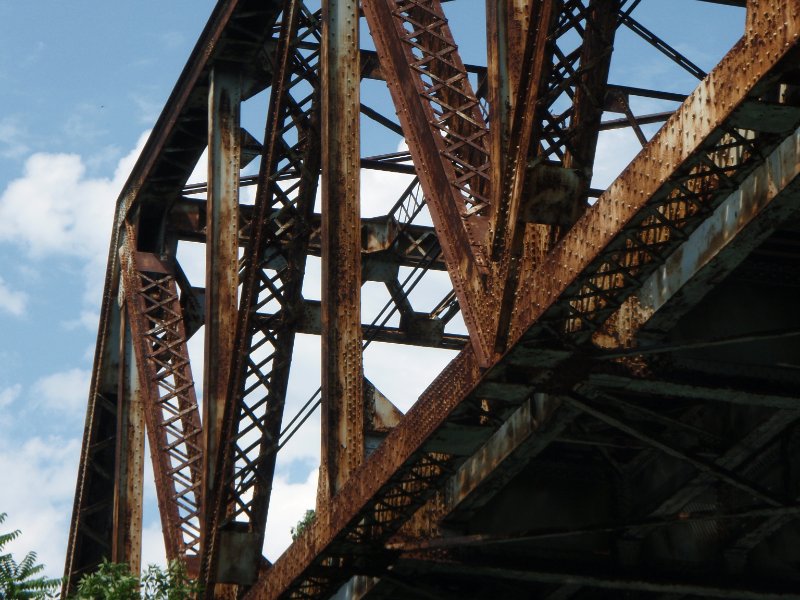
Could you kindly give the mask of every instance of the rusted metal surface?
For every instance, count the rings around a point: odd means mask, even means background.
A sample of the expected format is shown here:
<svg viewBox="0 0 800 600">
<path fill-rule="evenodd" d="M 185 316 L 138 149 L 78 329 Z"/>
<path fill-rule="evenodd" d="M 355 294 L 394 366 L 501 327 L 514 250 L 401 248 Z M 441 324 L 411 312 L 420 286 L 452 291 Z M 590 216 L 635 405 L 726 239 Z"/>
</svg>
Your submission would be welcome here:
<svg viewBox="0 0 800 600">
<path fill-rule="evenodd" d="M 140 254 L 136 250 L 133 234 L 127 236 L 129 246 L 123 256 L 122 265 L 128 318 L 138 372 L 134 380 L 140 383 L 142 408 L 153 459 L 153 467 L 167 559 L 184 561 L 190 572 L 197 574 L 200 547 L 201 485 L 203 470 L 203 435 L 186 342 L 186 337 L 176 283 L 170 268 L 153 255 Z"/>
<path fill-rule="evenodd" d="M 531 240 L 534 233 L 523 224 L 528 222 L 557 226 L 570 226 L 585 208 L 598 134 L 598 127 L 605 102 L 607 82 L 620 2 L 537 0 L 529 4 L 528 27 L 521 56 L 513 117 L 509 132 L 509 159 L 495 189 L 497 209 L 495 216 L 492 252 L 496 259 L 503 259 L 497 284 L 502 290 L 495 346 L 498 351 L 505 350 L 513 328 L 511 316 L 519 290 L 521 276 L 541 263 L 541 253 L 526 251 L 526 237 Z M 540 227 L 536 234 L 537 238 L 555 237 L 556 232 Z"/>
<path fill-rule="evenodd" d="M 282 14 L 279 42 L 274 61 L 274 75 L 253 216 L 248 226 L 248 242 L 243 259 L 241 298 L 236 329 L 236 340 L 216 470 L 218 474 L 205 531 L 209 532 L 204 541 L 202 579 L 206 584 L 206 593 L 212 595 L 214 581 L 245 585 L 254 580 L 260 559 L 294 340 L 293 316 L 300 310 L 301 287 L 319 166 L 316 93 L 308 94 L 304 85 L 316 90 L 318 52 L 299 49 L 301 41 L 311 38 L 318 42 L 316 17 L 307 12 L 301 2 L 291 1 Z M 262 318 L 263 311 L 278 309 L 267 319 Z"/>
<path fill-rule="evenodd" d="M 634 281 L 616 273 L 620 266 L 639 267 L 648 255 L 640 251 L 635 258 L 616 260 L 614 272 L 591 261 L 629 222 L 657 227 L 670 212 L 664 207 L 649 222 L 631 219 L 671 177 L 677 178 L 671 186 L 675 204 L 692 206 L 705 199 L 712 206 L 720 200 L 708 180 L 719 181 L 722 176 L 740 182 L 759 162 L 763 149 L 776 147 L 782 136 L 766 135 L 754 142 L 724 129 L 733 109 L 753 93 L 764 93 L 767 82 L 775 86 L 770 70 L 792 64 L 786 56 L 800 33 L 800 16 L 779 3 L 772 7 L 786 21 L 786 28 L 771 38 L 746 37 L 715 69 L 654 140 L 566 236 L 534 274 L 537 281 L 536 296 L 519 298 L 522 308 L 515 316 L 534 332 L 545 324 L 552 329 L 547 309 L 562 302 L 567 310 L 550 311 L 568 334 L 575 335 L 608 317 L 611 311 L 604 309 L 607 297 L 633 290 Z M 301 543 L 293 545 L 253 589 L 249 597 L 302 596 L 305 585 L 321 586 L 318 574 L 303 582 L 292 582 L 298 574 L 312 568 L 311 556 L 321 559 L 336 556 L 336 539 L 347 534 L 347 523 L 355 526 L 381 496 L 381 488 L 405 471 L 399 468 L 407 459 L 412 466 L 423 443 L 459 403 L 468 404 L 469 391 L 482 379 L 477 372 L 466 367 L 475 357 L 465 350 L 429 389 L 430 393 L 446 385 L 450 392 L 439 397 L 435 411 L 424 396 L 366 464 L 357 481 L 352 481 L 341 491 L 341 500 L 332 508 L 342 512 L 320 522 L 330 526 L 312 527 Z M 675 228 L 695 226 L 710 213 L 694 210 L 695 219 L 684 218 L 692 213 L 681 209 L 681 219 L 670 224 Z M 412 416 L 425 409 L 438 416 L 429 420 L 426 432 L 419 432 L 419 424 Z M 528 361 L 521 345 L 504 356 L 502 362 Z M 698 157 L 703 156 L 724 156 L 728 161 L 719 165 L 710 157 L 710 167 L 698 167 Z M 757 64 L 746 82 L 739 81 L 743 64 Z M 630 193 L 624 202 L 614 196 L 625 193 L 638 174 L 635 196 Z M 659 230 L 654 237 L 665 251 L 674 249 L 663 243 L 664 237 Z M 570 290 L 581 287 L 582 280 L 589 291 L 576 297 Z M 498 367 L 482 375 L 484 382 L 500 371 Z M 543 356 L 543 366 L 559 360 L 557 352 L 551 360 Z M 716 110 L 708 110 L 708 97 L 714 97 Z M 646 243 L 649 238 L 641 235 L 633 240 L 638 244 Z M 687 137 L 681 145 L 673 136 L 680 133 Z M 670 196 L 654 196 L 661 203 L 670 202 Z M 775 15 L 765 13 L 763 26 Z M 694 105 L 706 107 L 699 114 Z M 464 392 L 464 400 L 452 397 Z M 739 155 L 730 147 L 743 149 Z M 606 277 L 601 281 L 591 282 L 596 277 Z M 699 177 L 702 184 L 692 183 Z"/>
<path fill-rule="evenodd" d="M 479 109 L 477 101 L 438 0 L 412 0 L 398 4 L 391 0 L 365 3 L 364 10 L 381 62 L 398 114 L 427 199 L 434 225 L 443 243 L 442 249 L 471 339 L 482 362 L 487 362 L 491 353 L 490 335 L 492 312 L 487 303 L 483 281 L 488 268 L 486 240 L 487 216 L 489 212 L 489 183 L 488 130 Z"/>
<path fill-rule="evenodd" d="M 761 261 L 796 256 L 786 242 L 753 249 L 777 228 L 787 226 L 796 200 L 797 145 L 798 110 L 793 106 L 800 18 L 796 4 L 782 0 L 750 1 L 746 36 L 707 78 L 606 193 L 587 189 L 598 131 L 619 123 L 599 121 L 602 110 L 619 112 L 644 144 L 641 123 L 661 121 L 665 114 L 634 116 L 628 95 L 677 101 L 679 94 L 606 84 L 613 31 L 622 22 L 684 69 L 703 75 L 687 58 L 608 1 L 488 0 L 489 69 L 462 64 L 439 1 L 379 0 L 363 4 L 378 54 L 357 49 L 356 2 L 330 0 L 322 17 L 299 2 L 220 2 L 119 202 L 69 546 L 66 589 L 104 556 L 134 548 L 137 524 L 125 518 L 121 481 L 139 485 L 125 474 L 123 397 L 158 374 L 158 339 L 139 344 L 134 371 L 119 340 L 126 319 L 116 303 L 124 220 L 139 226 L 135 272 L 123 289 L 133 319 L 152 313 L 130 308 L 159 296 L 176 316 L 178 347 L 203 323 L 214 329 L 216 298 L 204 316 L 199 309 L 215 288 L 194 288 L 172 257 L 183 239 L 207 243 L 209 280 L 232 274 L 239 247 L 244 247 L 234 347 L 212 332 L 206 359 L 230 374 L 216 455 L 209 457 L 209 502 L 201 551 L 206 595 L 236 594 L 250 598 L 327 598 L 356 573 L 379 575 L 351 581 L 352 594 L 370 598 L 441 596 L 442 590 L 524 597 L 600 597 L 609 590 L 763 597 L 784 585 L 762 580 L 767 555 L 793 543 L 788 528 L 800 484 L 791 460 L 780 459 L 798 447 L 795 377 L 787 366 L 767 365 L 728 379 L 693 370 L 691 349 L 790 338 L 773 330 L 736 331 L 738 337 L 669 337 L 675 319 L 703 304 L 703 292 L 749 255 L 732 277 L 752 277 Z M 359 392 L 324 393 L 349 404 L 323 435 L 337 473 L 322 492 L 315 521 L 272 567 L 261 556 L 295 333 L 326 331 L 337 351 L 328 346 L 325 378 Z M 361 346 L 378 340 L 454 348 L 465 339 L 444 329 L 461 307 L 472 339 L 404 417 L 359 373 Z M 242 99 L 270 87 L 270 102 L 259 176 L 236 180 L 258 143 L 235 125 L 217 128 L 205 109 L 208 76 L 227 64 L 242 75 Z M 386 217 L 360 220 L 356 200 L 359 167 L 419 174 Z M 669 536 L 688 531 L 682 538 L 729 568 L 756 567 L 747 585 L 683 583 L 669 565 L 691 557 Z M 227 131 L 230 145 L 244 147 L 240 166 L 228 164 L 228 182 L 182 187 L 205 143 L 207 132 Z M 408 140 L 413 167 L 404 153 L 358 157 L 357 113 Z M 362 326 L 357 314 L 359 279 L 385 283 L 398 328 L 379 318 Z M 413 287 L 427 271 L 447 267 L 455 285 L 433 309 L 412 305 Z M 353 97 L 363 76 L 387 80 L 400 123 Z M 175 538 L 174 483 L 164 476 L 166 461 L 184 460 L 164 451 L 156 475 L 168 549 Z M 302 300 L 306 255 L 326 256 L 323 304 Z M 219 192 L 236 208 L 235 190 L 256 183 L 256 204 L 237 215 L 214 213 Z M 538 487 L 536 508 L 517 515 L 529 533 L 510 527 L 508 505 L 526 498 L 525 485 Z M 538 568 L 498 562 L 490 547 L 501 542 Z M 557 529 L 565 541 L 565 562 L 555 562 L 543 540 Z M 322 159 L 326 203 L 319 219 L 311 212 Z M 350 69 L 342 77 L 318 64 L 321 47 L 347 52 L 321 62 Z M 645 581 L 636 568 L 663 563 L 665 580 Z M 151 445 L 159 448 L 159 414 L 145 411 Z M 227 318 L 236 313 L 236 282 L 227 281 L 228 299 Z M 579 479 L 581 494 L 562 495 L 568 477 Z M 567 232 L 589 195 L 600 199 Z M 336 7 L 346 8 L 347 34 L 337 27 Z M 147 403 L 152 406 L 170 395 L 149 389 Z M 417 223 L 427 204 L 435 229 Z M 490 128 L 486 126 L 479 101 L 488 95 Z M 209 194 L 211 201 L 181 199 L 181 194 Z M 570 559 L 589 564 L 577 576 Z M 108 492 L 116 469 L 117 500 Z M 400 266 L 416 274 L 401 281 Z M 557 209 L 543 217 L 546 199 Z M 456 536 L 448 528 L 477 531 Z"/>
<path fill-rule="evenodd" d="M 427 313 L 416 313 L 412 323 L 401 323 L 401 327 L 381 326 L 371 323 L 362 323 L 362 330 L 368 330 L 370 339 L 379 342 L 460 350 L 468 343 L 468 336 L 462 334 L 448 333 L 444 332 L 444 323 L 438 318 Z M 319 301 L 303 301 L 302 313 L 297 315 L 295 326 L 298 333 L 318 335 L 322 333 L 321 307 Z M 273 315 L 264 315 L 268 320 Z"/>
<path fill-rule="evenodd" d="M 520 298 L 520 310 L 513 319 L 519 324 L 536 321 L 544 325 L 554 318 L 564 323 L 564 331 L 572 335 L 590 331 L 611 314 L 648 273 L 709 215 L 734 187 L 740 183 L 795 127 L 782 134 L 760 133 L 750 139 L 730 122 L 736 109 L 751 97 L 768 93 L 781 72 L 790 68 L 800 16 L 793 9 L 779 4 L 771 7 L 784 18 L 785 26 L 769 36 L 751 35 L 739 42 L 709 75 L 600 199 L 590 208 L 547 257 L 545 264 L 534 273 L 535 297 Z M 759 31 L 766 31 L 776 14 L 765 9 Z"/>
<path fill-rule="evenodd" d="M 204 354 L 210 357 L 227 357 L 233 354 L 237 310 L 239 226 L 239 178 L 241 157 L 240 132 L 241 73 L 237 67 L 220 63 L 213 67 L 210 74 L 208 105 L 208 185 L 206 223 L 205 323 Z M 204 452 L 207 457 L 218 456 L 227 393 L 230 382 L 230 360 L 219 359 L 204 361 L 203 393 Z M 204 466 L 203 484 L 204 506 L 209 507 L 213 504 L 212 497 L 217 475 L 216 464 L 209 460 Z"/>
<path fill-rule="evenodd" d="M 110 268 L 107 272 L 103 302 L 103 318 L 100 322 L 88 402 L 65 565 L 62 597 L 74 592 L 81 577 L 96 568 L 104 557 L 111 556 L 113 545 L 116 454 L 115 449 L 118 432 L 118 404 L 120 357 L 120 308 L 115 295 L 117 282 Z M 116 257 L 116 246 L 112 240 L 111 259 Z"/>
<path fill-rule="evenodd" d="M 322 277 L 321 291 L 322 407 L 322 451 L 317 503 L 329 501 L 364 460 L 363 367 L 361 353 L 361 290 L 360 152 L 360 129 L 359 125 L 360 85 L 358 48 L 359 31 L 358 2 L 354 0 L 323 0 L 321 76 L 322 104 L 321 134 L 322 144 L 322 218 L 321 237 Z"/>
<path fill-rule="evenodd" d="M 117 436 L 115 466 L 114 521 L 116 525 L 113 530 L 111 556 L 113 562 L 127 564 L 133 574 L 141 571 L 143 495 L 145 448 L 145 394 L 139 378 L 134 346 L 135 342 L 127 316 L 127 309 L 121 313 L 120 360 L 119 400 L 117 430 L 121 434 Z"/>
<path fill-rule="evenodd" d="M 384 258 L 388 262 L 397 266 L 415 266 L 425 262 L 427 270 L 446 270 L 434 229 L 430 226 L 414 223 L 410 215 L 406 215 L 401 203 L 393 213 L 382 217 L 361 218 L 361 247 L 364 278 L 371 279 L 371 262 L 379 263 Z M 169 215 L 168 230 L 182 240 L 206 243 L 205 223 L 205 201 L 183 197 L 174 203 Z M 309 217 L 311 232 L 307 253 L 311 256 L 320 256 L 321 215 L 317 213 Z M 248 239 L 246 226 L 252 219 L 252 205 L 240 205 L 239 246 L 246 246 Z M 291 238 L 281 239 L 284 247 L 288 247 Z M 406 200 L 412 195 L 404 194 Z"/>
</svg>

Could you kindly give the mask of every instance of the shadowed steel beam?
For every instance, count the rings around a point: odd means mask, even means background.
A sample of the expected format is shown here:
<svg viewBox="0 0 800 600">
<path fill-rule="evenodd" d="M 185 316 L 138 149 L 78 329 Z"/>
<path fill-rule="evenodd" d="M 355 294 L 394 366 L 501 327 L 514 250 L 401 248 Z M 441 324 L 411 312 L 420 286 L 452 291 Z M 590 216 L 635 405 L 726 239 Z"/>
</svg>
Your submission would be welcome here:
<svg viewBox="0 0 800 600">
<path fill-rule="evenodd" d="M 458 469 L 445 488 L 445 518 L 449 521 L 467 521 L 534 458 L 565 430 L 578 414 L 577 410 L 569 406 L 564 406 L 561 399 L 544 394 L 535 394 L 518 408 L 487 442 Z"/>
<path fill-rule="evenodd" d="M 793 216 L 800 207 L 800 129 L 785 140 L 714 212 L 644 283 L 641 290 L 619 310 L 618 316 L 635 320 L 628 325 L 628 336 L 634 336 L 637 329 L 667 330 L 688 310 L 695 305 L 785 221 Z M 786 106 L 787 117 L 791 115 L 792 107 Z M 794 108 L 795 113 L 800 116 L 800 108 Z"/>
<path fill-rule="evenodd" d="M 641 232 L 660 223 L 652 210 L 665 218 L 671 216 L 663 202 L 714 204 L 718 199 L 707 179 L 718 180 L 723 176 L 702 162 L 708 154 L 721 153 L 725 158 L 736 155 L 728 146 L 745 148 L 744 159 L 726 166 L 723 172 L 736 186 L 764 157 L 758 152 L 776 147 L 780 136 L 764 136 L 753 146 L 739 135 L 730 119 L 734 110 L 747 99 L 774 91 L 782 72 L 795 64 L 792 55 L 800 35 L 800 15 L 781 0 L 762 3 L 752 31 L 728 54 L 597 203 L 589 209 L 532 274 L 530 290 L 518 296 L 513 321 L 517 333 L 512 339 L 513 348 L 486 371 L 469 346 L 449 364 L 360 470 L 360 476 L 348 479 L 330 516 L 317 519 L 269 570 L 265 570 L 245 598 L 274 598 L 303 594 L 307 590 L 332 590 L 353 570 L 352 540 L 380 540 L 397 530 L 445 479 L 457 460 L 425 453 L 423 446 L 461 404 L 480 402 L 483 382 L 502 381 L 504 364 L 525 364 L 532 385 L 538 384 L 537 366 L 546 371 L 553 365 L 533 344 L 552 331 L 561 331 L 576 341 L 611 314 L 607 307 L 634 293 L 642 281 L 629 276 L 649 267 L 645 257 L 673 250 L 678 244 L 650 246 L 659 236 L 648 237 Z M 689 218 L 669 223 L 678 233 L 695 228 L 710 213 L 691 209 Z M 405 481 L 417 485 L 413 499 L 400 495 Z M 605 265 L 622 260 L 612 276 Z M 339 566 L 322 572 L 315 567 L 324 563 Z M 486 440 L 495 429 L 486 426 Z M 369 531 L 360 523 L 370 522 Z M 774 21 L 784 24 L 776 30 Z M 561 355 L 570 356 L 568 347 Z"/>
<path fill-rule="evenodd" d="M 141 571 L 143 492 L 145 420 L 143 392 L 138 372 L 137 361 L 134 350 L 135 342 L 128 315 L 129 308 L 126 303 L 125 310 L 121 311 L 120 359 L 117 428 L 118 433 L 116 448 L 113 539 L 110 561 L 127 564 L 133 574 Z"/>
<path fill-rule="evenodd" d="M 114 525 L 114 500 L 116 457 L 116 440 L 118 436 L 118 398 L 120 378 L 121 312 L 116 295 L 118 281 L 109 268 L 106 277 L 102 317 L 100 321 L 87 409 L 65 565 L 62 593 L 65 597 L 74 592 L 81 577 L 94 569 L 106 558 L 111 557 Z M 113 240 L 110 255 L 116 259 L 116 240 Z"/>
<path fill-rule="evenodd" d="M 564 584 L 572 584 L 608 590 L 615 590 L 619 593 L 632 592 L 667 593 L 713 598 L 752 600 L 800 600 L 800 594 L 776 587 L 768 580 L 756 583 L 731 581 L 720 582 L 716 585 L 707 581 L 676 580 L 649 578 L 643 578 L 621 574 L 617 576 L 608 573 L 596 574 L 587 569 L 580 572 L 567 572 L 556 569 L 539 570 L 515 567 L 508 565 L 496 566 L 471 562 L 467 563 L 445 561 L 417 561 L 403 558 L 397 569 L 406 577 L 430 575 L 456 575 L 461 577 L 490 578 L 535 583 Z"/>
<path fill-rule="evenodd" d="M 240 156 L 240 109 L 241 79 L 237 68 L 223 63 L 214 66 L 210 76 L 210 86 L 208 100 L 208 194 L 206 224 L 207 233 L 206 248 L 205 344 L 203 416 L 206 456 L 213 457 L 218 455 L 225 400 L 230 378 L 230 361 L 225 359 L 233 355 L 237 304 L 238 270 L 238 215 Z M 210 495 L 218 475 L 214 461 L 208 459 L 205 466 L 204 483 L 205 507 L 211 506 Z"/>
<path fill-rule="evenodd" d="M 635 427 L 630 426 L 627 422 L 596 407 L 587 403 L 588 399 L 577 396 L 567 397 L 567 402 L 580 410 L 674 458 L 687 462 L 703 474 L 723 482 L 761 500 L 769 505 L 782 507 L 783 503 L 771 494 L 758 489 L 751 483 L 712 462 L 697 458 L 672 445 L 668 444 L 654 436 L 641 431 Z"/>
<path fill-rule="evenodd" d="M 359 4 L 357 0 L 323 0 L 321 72 L 322 106 L 322 223 L 321 231 L 322 283 L 321 289 L 322 355 L 322 448 L 318 502 L 328 502 L 364 459 L 364 416 L 362 382 L 363 378 L 360 307 L 361 271 L 361 233 L 359 185 L 360 159 L 359 124 L 360 112 L 359 31 Z"/>
<path fill-rule="evenodd" d="M 627 393 L 657 396 L 665 398 L 696 400 L 709 400 L 724 403 L 787 409 L 800 409 L 800 393 L 787 391 L 783 393 L 762 389 L 743 389 L 742 385 L 731 386 L 730 382 L 705 380 L 701 382 L 682 381 L 678 378 L 670 379 L 657 373 L 644 378 L 640 378 L 612 373 L 591 373 L 586 381 L 591 385 L 606 390 L 613 390 Z"/>
</svg>

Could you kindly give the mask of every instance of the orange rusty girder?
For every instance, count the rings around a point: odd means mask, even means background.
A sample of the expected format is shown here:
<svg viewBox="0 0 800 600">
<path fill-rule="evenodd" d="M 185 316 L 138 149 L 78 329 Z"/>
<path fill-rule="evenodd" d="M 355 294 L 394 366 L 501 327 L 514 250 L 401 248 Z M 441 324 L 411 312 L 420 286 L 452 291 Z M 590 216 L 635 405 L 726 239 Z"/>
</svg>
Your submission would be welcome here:
<svg viewBox="0 0 800 600">
<path fill-rule="evenodd" d="M 254 580 L 260 562 L 295 333 L 294 322 L 302 309 L 301 289 L 319 166 L 319 138 L 317 130 L 317 98 L 303 87 L 317 88 L 315 66 L 319 56 L 318 50 L 300 52 L 299 45 L 308 38 L 317 40 L 316 18 L 306 12 L 301 1 L 289 0 L 282 14 L 255 202 L 247 228 L 249 236 L 244 255 L 234 349 L 219 446 L 215 464 L 217 477 L 210 495 L 212 499 L 204 525 L 202 579 L 206 584 L 206 595 L 213 597 L 215 582 L 246 585 Z M 297 180 L 284 182 L 291 173 Z"/>
<path fill-rule="evenodd" d="M 197 471 L 200 452 L 191 440 L 199 432 L 185 349 L 186 334 L 176 283 L 185 301 L 193 293 L 155 257 L 169 254 L 169 243 L 149 229 L 137 248 L 125 224 L 164 220 L 202 149 L 206 123 L 207 79 L 216 60 L 239 60 L 245 71 L 267 50 L 272 91 L 255 207 L 227 220 L 228 273 L 240 242 L 246 241 L 235 349 L 231 357 L 218 452 L 209 458 L 212 473 L 201 554 L 207 595 L 214 595 L 214 582 L 237 582 L 242 594 L 260 572 L 247 598 L 312 597 L 328 594 L 352 574 L 381 568 L 396 555 L 385 544 L 436 491 L 462 474 L 458 466 L 514 418 L 526 426 L 518 442 L 543 448 L 577 414 L 592 414 L 617 428 L 627 426 L 589 403 L 593 391 L 581 387 L 587 361 L 600 355 L 592 342 L 662 265 L 674 263 L 676 247 L 711 220 L 717 207 L 752 175 L 798 125 L 798 111 L 776 101 L 788 70 L 797 82 L 799 8 L 789 0 L 750 0 L 746 36 L 710 74 L 612 186 L 566 231 L 548 254 L 532 252 L 519 215 L 531 181 L 528 161 L 546 158 L 558 168 L 578 170 L 592 165 L 618 3 L 525 1 L 541 30 L 529 31 L 520 73 L 506 72 L 507 83 L 496 79 L 499 62 L 490 64 L 490 99 L 509 98 L 511 114 L 492 115 L 491 153 L 486 125 L 437 0 L 373 0 L 363 3 L 382 63 L 368 67 L 388 81 L 473 342 L 446 368 L 368 460 L 352 459 L 335 498 L 322 497 L 314 523 L 272 567 L 260 560 L 294 335 L 303 328 L 302 276 L 313 228 L 312 211 L 320 160 L 316 97 L 320 22 L 297 1 L 228 0 L 218 6 L 120 200 L 114 233 L 67 561 L 65 592 L 114 545 L 120 558 L 137 553 L 127 538 L 138 526 L 114 501 L 138 486 L 134 473 L 124 476 L 124 402 L 137 382 L 130 372 L 134 364 L 148 397 L 147 427 L 157 458 L 157 479 L 169 555 L 196 555 Z M 391 214 L 401 236 L 424 200 L 409 192 Z M 586 32 L 578 49 L 554 61 L 553 40 L 573 26 Z M 350 260 L 361 260 L 361 229 L 352 206 L 344 207 Z M 568 118 L 547 112 L 561 86 L 574 86 Z M 351 379 L 361 356 L 351 348 L 360 319 L 353 319 L 344 337 L 352 355 L 339 375 Z M 786 516 L 772 516 L 736 542 L 746 548 Z M 534 390 L 548 396 L 545 421 L 533 423 L 530 396 Z M 335 129 L 328 142 L 344 133 L 331 122 L 338 98 L 327 82 L 328 105 L 323 124 Z M 496 266 L 488 265 L 490 218 L 495 219 Z M 329 258 L 342 241 L 322 235 L 321 252 Z M 125 354 L 126 328 L 137 341 L 135 364 Z M 514 159 L 504 165 L 497 154 L 507 136 Z M 225 36 L 246 26 L 253 28 L 241 45 Z M 194 505 L 174 517 L 183 489 Z M 121 278 L 128 301 L 124 315 L 116 302 Z M 342 177 L 351 178 L 358 171 L 350 151 Z M 349 394 L 355 411 L 360 400 L 360 376 Z M 589 182 L 583 180 L 571 200 L 583 203 Z M 187 439 L 179 449 L 163 441 L 173 434 Z M 388 283 L 394 302 L 403 303 L 404 292 Z M 274 24 L 282 9 L 281 36 L 274 39 Z M 341 193 L 352 197 L 354 182 L 344 181 Z M 205 232 L 196 225 L 188 234 L 208 240 Z M 163 475 L 176 466 L 180 482 Z M 156 387 L 164 376 L 177 388 Z M 119 247 L 133 254 L 120 264 Z M 780 413 L 776 428 L 792 421 Z M 426 250 L 420 264 L 435 261 Z M 743 490 L 749 485 L 724 474 Z M 116 496 L 102 490 L 116 485 Z"/>
<path fill-rule="evenodd" d="M 582 344 L 654 267 L 709 215 L 715 206 L 800 124 L 792 116 L 783 131 L 760 132 L 758 119 L 748 119 L 747 106 L 775 93 L 786 72 L 796 68 L 800 35 L 800 9 L 784 0 L 753 2 L 747 34 L 707 77 L 642 152 L 554 248 L 534 274 L 533 292 L 517 299 L 511 349 L 484 372 L 470 346 L 446 368 L 360 470 L 345 485 L 335 503 L 319 508 L 329 513 L 315 522 L 271 568 L 264 570 L 246 598 L 306 597 L 331 592 L 352 573 L 369 563 L 369 547 L 382 544 L 442 482 L 460 460 L 458 456 L 435 453 L 427 440 L 448 421 L 462 419 L 469 406 L 491 397 L 525 397 L 525 393 L 497 393 L 508 383 L 504 367 L 515 363 L 528 366 L 527 389 L 570 389 L 580 372 L 569 362 L 569 346 L 551 346 L 559 340 Z M 559 365 L 569 366 L 572 378 L 564 380 Z M 495 429 L 486 425 L 486 439 Z"/>
<path fill-rule="evenodd" d="M 322 449 L 317 503 L 329 502 L 364 459 L 363 365 L 362 360 L 361 301 L 360 111 L 359 6 L 358 0 L 322 0 L 322 52 L 320 64 L 322 173 L 321 178 L 321 332 L 322 363 L 321 376 Z"/>
<path fill-rule="evenodd" d="M 386 79 L 424 191 L 433 222 L 442 243 L 442 249 L 472 342 L 481 361 L 485 363 L 490 360 L 492 352 L 492 303 L 486 301 L 486 278 L 489 268 L 486 239 L 488 219 L 491 210 L 489 192 L 489 148 L 488 129 L 441 7 L 439 0 L 379 0 L 365 3 L 363 7 Z"/>
<path fill-rule="evenodd" d="M 129 228 L 121 266 L 126 298 L 126 309 L 135 355 L 148 439 L 150 444 L 167 559 L 185 561 L 190 572 L 196 575 L 199 566 L 200 540 L 201 487 L 203 464 L 202 430 L 186 342 L 187 338 L 175 278 L 170 267 L 153 255 L 137 253 L 133 228 Z"/>
</svg>

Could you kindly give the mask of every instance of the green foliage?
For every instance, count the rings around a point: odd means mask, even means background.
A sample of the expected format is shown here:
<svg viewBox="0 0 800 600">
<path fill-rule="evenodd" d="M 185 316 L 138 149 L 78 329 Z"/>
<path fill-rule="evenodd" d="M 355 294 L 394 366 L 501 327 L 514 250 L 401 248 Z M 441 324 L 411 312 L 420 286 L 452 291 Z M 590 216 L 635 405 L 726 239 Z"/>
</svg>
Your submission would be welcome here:
<svg viewBox="0 0 800 600">
<path fill-rule="evenodd" d="M 131 574 L 127 565 L 108 562 L 104 559 L 102 563 L 95 572 L 83 576 L 78 584 L 77 597 L 82 600 L 96 599 L 115 600 L 140 600 L 139 591 L 140 583 L 138 577 Z"/>
<path fill-rule="evenodd" d="M 48 578 L 41 575 L 44 566 L 36 563 L 37 557 L 36 552 L 28 552 L 18 564 L 10 553 L 3 553 L 5 545 L 17 538 L 20 534 L 19 529 L 9 533 L 0 534 L 0 598 L 9 600 L 14 599 L 42 599 L 54 597 L 62 580 Z M 0 525 L 5 521 L 6 513 L 0 513 Z"/>
<path fill-rule="evenodd" d="M 154 565 L 150 565 L 143 575 L 142 580 L 144 599 L 161 600 L 184 600 L 197 597 L 201 591 L 201 586 L 198 582 L 189 578 L 184 564 L 176 560 L 172 560 L 165 571 Z"/>
<path fill-rule="evenodd" d="M 315 509 L 310 509 L 305 512 L 303 517 L 299 520 L 296 526 L 291 528 L 291 536 L 293 541 L 300 537 L 305 530 L 312 524 L 315 518 Z"/>
<path fill-rule="evenodd" d="M 128 565 L 112 563 L 104 561 L 95 572 L 84 576 L 78 584 L 76 600 L 150 600 L 185 600 L 195 598 L 200 592 L 200 585 L 189 578 L 184 565 L 178 561 L 171 561 L 166 570 L 151 564 L 143 573 L 141 579 L 131 574 Z"/>
</svg>

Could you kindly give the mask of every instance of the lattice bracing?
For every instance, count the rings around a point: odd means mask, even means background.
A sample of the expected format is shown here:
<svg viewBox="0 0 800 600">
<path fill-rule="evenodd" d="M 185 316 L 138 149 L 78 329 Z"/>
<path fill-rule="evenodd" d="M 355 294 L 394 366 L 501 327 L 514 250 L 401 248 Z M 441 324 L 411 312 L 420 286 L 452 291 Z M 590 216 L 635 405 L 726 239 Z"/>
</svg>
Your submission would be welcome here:
<svg viewBox="0 0 800 600">
<path fill-rule="evenodd" d="M 207 568 L 212 568 L 216 550 L 214 546 L 218 532 L 236 524 L 263 540 L 295 334 L 293 324 L 301 309 L 301 289 L 318 175 L 318 135 L 315 129 L 318 88 L 316 66 L 319 56 L 319 49 L 302 49 L 305 42 L 318 42 L 318 14 L 311 14 L 301 2 L 290 2 L 282 15 L 278 50 L 273 66 L 274 78 L 253 217 L 245 227 L 249 240 L 240 269 L 242 283 L 235 356 L 224 421 L 220 457 L 220 489 L 216 491 L 214 511 L 207 526 L 211 528 L 206 552 Z M 261 542 L 253 544 L 260 554 Z"/>
<path fill-rule="evenodd" d="M 769 598 L 794 593 L 800 477 L 793 456 L 798 445 L 796 281 L 800 110 L 797 98 L 799 13 L 786 0 L 706 0 L 699 11 L 730 10 L 747 19 L 743 37 L 712 71 L 707 72 L 632 16 L 646 0 L 491 0 L 486 3 L 487 67 L 464 64 L 456 44 L 458 20 L 446 18 L 470 3 L 427 0 L 220 1 L 118 207 L 67 570 L 73 579 L 108 554 L 136 564 L 137 474 L 141 406 L 153 454 L 168 556 L 198 562 L 206 597 L 281 598 L 578 597 L 632 596 Z M 274 565 L 262 556 L 279 453 L 320 407 L 323 452 L 315 515 Z M 459 352 L 404 414 L 366 378 L 363 356 L 387 343 Z M 611 52 L 633 40 L 650 44 L 668 72 L 701 80 L 693 93 L 612 84 Z M 321 386 L 295 414 L 283 419 L 291 370 L 309 362 L 295 354 L 296 334 L 321 335 Z M 601 132 L 626 127 L 637 155 L 607 189 L 591 189 Z M 214 407 L 204 439 L 214 455 L 204 457 L 186 342 L 205 327 L 206 408 Z M 367 169 L 407 175 L 387 212 L 373 213 L 387 195 L 357 183 Z M 185 242 L 206 244 L 205 289 L 189 281 L 178 263 Z M 268 95 L 264 136 L 256 141 L 239 120 Z M 381 364 L 403 395 L 414 352 Z M 210 184 L 184 185 L 208 144 Z M 313 281 L 304 282 L 308 256 L 320 257 L 320 301 Z M 367 107 L 387 91 L 362 80 L 384 80 L 393 105 Z M 402 136 L 409 151 L 361 150 L 397 142 Z M 656 105 L 661 112 L 635 117 L 633 110 Z M 373 144 L 364 122 L 386 136 Z M 254 184 L 254 204 L 238 191 Z M 246 169 L 259 156 L 258 176 Z M 666 122 L 658 134 L 644 126 Z M 636 35 L 617 39 L 621 26 Z"/>
<path fill-rule="evenodd" d="M 158 498 L 168 558 L 188 560 L 194 571 L 200 552 L 200 517 L 203 450 L 201 425 L 188 351 L 183 316 L 175 277 L 151 255 L 148 266 L 142 266 L 133 247 L 123 268 L 128 299 L 128 312 L 144 394 L 145 416 L 152 451 Z M 129 236 L 129 243 L 135 247 L 133 237 Z"/>
</svg>

